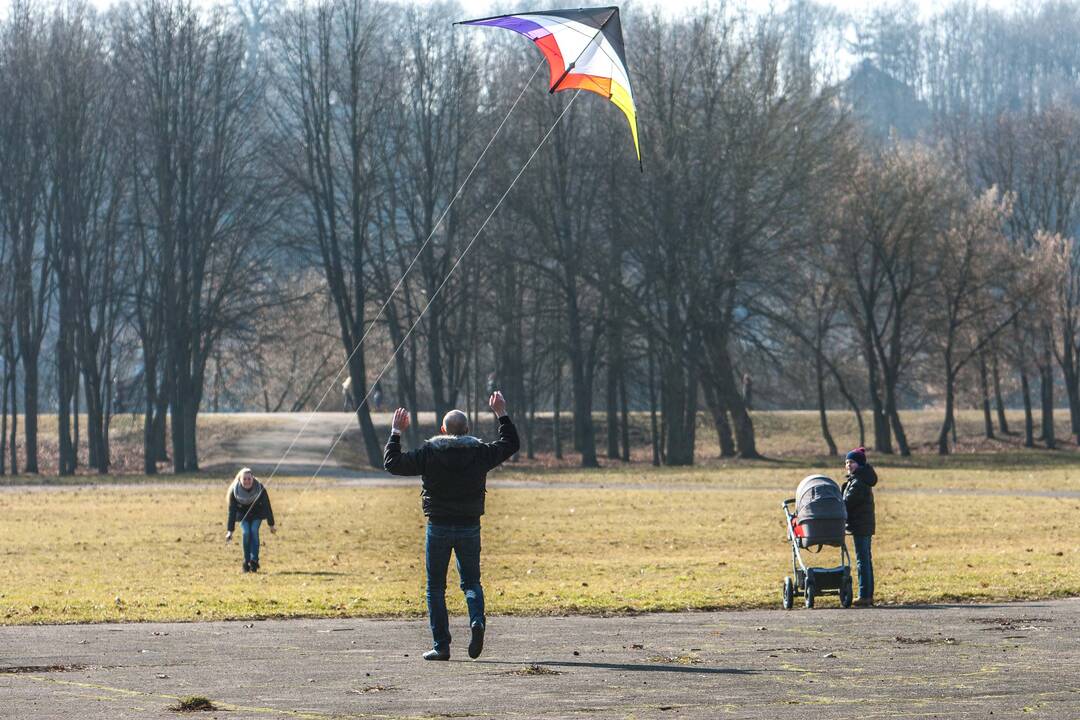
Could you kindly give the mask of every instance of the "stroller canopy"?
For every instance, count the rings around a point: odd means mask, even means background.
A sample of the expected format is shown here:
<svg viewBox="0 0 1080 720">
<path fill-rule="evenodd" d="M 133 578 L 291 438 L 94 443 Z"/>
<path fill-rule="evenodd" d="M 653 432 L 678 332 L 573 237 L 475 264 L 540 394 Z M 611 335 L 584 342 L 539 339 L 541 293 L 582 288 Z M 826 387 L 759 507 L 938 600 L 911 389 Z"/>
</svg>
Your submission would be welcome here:
<svg viewBox="0 0 1080 720">
<path fill-rule="evenodd" d="M 804 548 L 813 545 L 837 545 L 843 543 L 846 521 L 846 510 L 841 489 L 832 479 L 822 475 L 810 475 L 802 480 L 796 489 L 796 514 L 801 544 Z"/>
</svg>

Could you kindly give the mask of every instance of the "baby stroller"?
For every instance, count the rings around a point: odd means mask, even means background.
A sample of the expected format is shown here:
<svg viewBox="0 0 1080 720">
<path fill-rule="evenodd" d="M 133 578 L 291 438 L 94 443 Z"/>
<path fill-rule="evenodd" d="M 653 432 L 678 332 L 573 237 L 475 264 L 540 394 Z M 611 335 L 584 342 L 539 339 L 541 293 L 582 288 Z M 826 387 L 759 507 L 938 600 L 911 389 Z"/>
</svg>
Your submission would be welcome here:
<svg viewBox="0 0 1080 720">
<path fill-rule="evenodd" d="M 785 577 L 783 585 L 783 609 L 791 609 L 794 596 L 805 597 L 805 606 L 812 609 L 816 595 L 838 594 L 842 607 L 849 608 L 853 598 L 853 587 L 849 556 L 845 540 L 846 510 L 841 489 L 832 479 L 821 475 L 812 475 L 803 479 L 797 487 L 796 497 L 782 503 L 787 522 L 787 533 L 792 549 L 792 564 L 795 578 Z M 804 564 L 800 550 L 816 547 L 815 552 L 819 552 L 823 546 L 840 547 L 841 565 L 832 568 L 808 567 Z M 794 515 L 789 508 L 793 503 L 795 507 Z"/>
</svg>

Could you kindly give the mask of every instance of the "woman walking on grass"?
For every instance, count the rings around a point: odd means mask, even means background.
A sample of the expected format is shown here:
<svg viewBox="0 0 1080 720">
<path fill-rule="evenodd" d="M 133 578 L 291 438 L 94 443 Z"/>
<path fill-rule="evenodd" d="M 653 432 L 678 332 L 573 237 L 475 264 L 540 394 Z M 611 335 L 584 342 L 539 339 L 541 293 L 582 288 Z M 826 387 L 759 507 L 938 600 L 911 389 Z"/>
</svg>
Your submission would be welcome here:
<svg viewBox="0 0 1080 720">
<path fill-rule="evenodd" d="M 244 555 L 243 572 L 257 572 L 259 568 L 259 528 L 262 521 L 266 520 L 271 532 L 276 533 L 274 517 L 268 493 L 265 488 L 255 477 L 250 468 L 242 468 L 234 478 L 227 493 L 228 515 L 226 541 L 231 541 L 237 519 L 240 520 L 243 536 L 243 549 Z"/>
</svg>

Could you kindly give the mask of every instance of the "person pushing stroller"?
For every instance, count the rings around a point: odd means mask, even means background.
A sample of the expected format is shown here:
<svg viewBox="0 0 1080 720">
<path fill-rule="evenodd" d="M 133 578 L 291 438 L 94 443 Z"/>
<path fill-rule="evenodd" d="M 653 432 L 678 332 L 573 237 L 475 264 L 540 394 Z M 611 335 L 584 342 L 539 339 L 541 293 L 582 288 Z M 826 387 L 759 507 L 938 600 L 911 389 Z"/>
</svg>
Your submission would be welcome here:
<svg viewBox="0 0 1080 720">
<path fill-rule="evenodd" d="M 847 513 L 847 531 L 852 535 L 856 561 L 856 572 L 858 580 L 858 597 L 854 602 L 855 606 L 868 607 L 873 606 L 874 588 L 874 575 L 872 562 L 871 541 L 876 529 L 875 507 L 873 488 L 877 483 L 878 479 L 875 469 L 868 463 L 864 447 L 859 447 L 847 453 L 845 460 L 847 479 L 842 487 L 844 501 Z"/>
</svg>

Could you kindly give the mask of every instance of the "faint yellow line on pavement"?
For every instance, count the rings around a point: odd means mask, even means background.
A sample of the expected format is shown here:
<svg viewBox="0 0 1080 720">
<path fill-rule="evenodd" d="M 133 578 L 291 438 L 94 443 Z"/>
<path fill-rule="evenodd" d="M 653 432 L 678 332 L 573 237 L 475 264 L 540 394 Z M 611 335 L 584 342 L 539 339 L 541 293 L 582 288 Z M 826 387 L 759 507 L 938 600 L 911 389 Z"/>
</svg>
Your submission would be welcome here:
<svg viewBox="0 0 1080 720">
<path fill-rule="evenodd" d="M 343 718 L 380 718 L 386 720 L 409 720 L 400 716 L 393 716 L 375 713 L 324 713 L 309 711 L 297 711 L 267 707 L 238 705 L 214 700 L 214 704 L 221 710 L 236 712 L 247 712 L 277 715 L 308 720 L 339 720 Z M 10 676 L 39 682 L 91 690 L 108 692 L 129 697 L 150 697 L 166 700 L 180 701 L 181 696 L 120 688 L 98 684 L 65 680 L 29 674 L 14 674 Z M 105 696 L 95 696 L 96 699 L 109 700 L 116 699 Z"/>
</svg>

